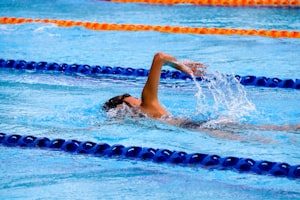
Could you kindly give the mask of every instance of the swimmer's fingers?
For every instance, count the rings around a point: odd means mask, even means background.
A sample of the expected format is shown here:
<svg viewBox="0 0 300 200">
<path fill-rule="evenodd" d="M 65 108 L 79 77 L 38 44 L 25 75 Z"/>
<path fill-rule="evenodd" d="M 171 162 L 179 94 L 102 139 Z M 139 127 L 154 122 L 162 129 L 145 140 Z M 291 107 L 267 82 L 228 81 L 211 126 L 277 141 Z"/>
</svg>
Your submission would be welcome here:
<svg viewBox="0 0 300 200">
<path fill-rule="evenodd" d="M 200 63 L 197 63 L 191 66 L 190 67 L 191 70 L 194 76 L 201 77 L 205 75 L 207 73 L 205 72 L 206 66 L 204 66 L 204 65 Z"/>
<path fill-rule="evenodd" d="M 187 61 L 182 61 L 182 65 L 183 64 L 189 67 L 194 68 L 199 68 L 206 69 L 207 67 L 203 64 L 199 62 Z"/>
<path fill-rule="evenodd" d="M 204 64 L 200 63 L 194 63 L 194 66 L 197 68 L 206 69 L 207 68 Z"/>
<path fill-rule="evenodd" d="M 194 76 L 199 77 L 201 77 L 205 75 L 207 73 L 203 70 L 197 70 L 193 71 Z"/>
<path fill-rule="evenodd" d="M 197 77 L 201 77 L 205 75 L 206 73 L 205 71 L 206 67 L 207 66 L 205 66 L 201 63 L 188 63 L 190 64 L 184 66 L 187 66 L 189 68 L 192 74 Z"/>
<path fill-rule="evenodd" d="M 187 74 L 192 75 L 199 77 L 201 77 L 206 74 L 205 73 L 206 66 L 201 63 L 197 62 L 189 61 L 179 61 L 175 64 L 179 67 L 179 71 L 180 70 Z"/>
<path fill-rule="evenodd" d="M 188 74 L 193 75 L 199 77 L 203 77 L 201 76 L 205 75 L 205 70 L 202 69 L 204 68 L 200 68 L 193 66 L 189 66 L 185 65 L 188 71 Z"/>
</svg>

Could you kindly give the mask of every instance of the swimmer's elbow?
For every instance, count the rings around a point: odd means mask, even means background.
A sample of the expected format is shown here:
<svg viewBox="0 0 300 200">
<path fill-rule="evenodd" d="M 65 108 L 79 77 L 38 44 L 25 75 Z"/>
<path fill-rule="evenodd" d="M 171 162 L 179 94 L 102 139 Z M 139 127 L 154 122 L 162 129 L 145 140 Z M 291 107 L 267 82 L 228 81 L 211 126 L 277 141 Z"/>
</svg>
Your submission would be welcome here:
<svg viewBox="0 0 300 200">
<path fill-rule="evenodd" d="M 162 62 L 163 63 L 165 59 L 165 53 L 161 52 L 157 52 L 154 56 L 154 60 L 157 62 Z"/>
<path fill-rule="evenodd" d="M 167 64 L 172 61 L 174 61 L 177 59 L 172 56 L 168 54 L 161 52 L 157 52 L 154 56 L 154 60 L 163 64 Z"/>
<path fill-rule="evenodd" d="M 158 52 L 153 56 L 157 59 L 163 59 L 163 58 L 165 55 L 166 54 L 162 52 Z"/>
</svg>

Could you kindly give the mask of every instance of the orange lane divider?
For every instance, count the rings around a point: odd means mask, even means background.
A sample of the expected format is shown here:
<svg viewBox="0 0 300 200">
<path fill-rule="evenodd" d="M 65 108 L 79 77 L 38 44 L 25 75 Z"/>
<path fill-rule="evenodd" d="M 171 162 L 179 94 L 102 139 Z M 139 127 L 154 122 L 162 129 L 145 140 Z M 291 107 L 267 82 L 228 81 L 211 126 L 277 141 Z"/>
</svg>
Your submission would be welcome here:
<svg viewBox="0 0 300 200">
<path fill-rule="evenodd" d="M 192 4 L 196 5 L 223 6 L 265 6 L 286 7 L 295 7 L 300 6 L 300 1 L 298 0 L 110 0 L 111 2 L 130 3 L 137 3 L 158 4 L 164 4 L 168 5 L 177 4 Z"/>
<path fill-rule="evenodd" d="M 124 24 L 101 23 L 95 22 L 84 22 L 67 20 L 45 19 L 18 18 L 10 17 L 2 17 L 0 20 L 0 24 L 11 24 L 34 23 L 48 23 L 55 24 L 62 27 L 68 27 L 79 26 L 84 27 L 88 29 L 102 31 L 155 31 L 165 33 L 190 34 L 206 34 L 229 35 L 257 36 L 277 38 L 300 38 L 300 31 L 275 30 L 264 30 L 246 29 L 224 28 L 215 28 L 193 27 L 167 26 L 153 25 Z"/>
</svg>

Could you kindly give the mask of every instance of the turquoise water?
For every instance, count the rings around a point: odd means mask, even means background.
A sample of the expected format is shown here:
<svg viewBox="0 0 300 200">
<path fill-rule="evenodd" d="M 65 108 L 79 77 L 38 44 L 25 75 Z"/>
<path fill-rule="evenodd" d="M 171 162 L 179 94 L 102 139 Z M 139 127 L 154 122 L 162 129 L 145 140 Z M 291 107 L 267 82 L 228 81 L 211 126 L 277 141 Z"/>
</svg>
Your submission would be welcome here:
<svg viewBox="0 0 300 200">
<path fill-rule="evenodd" d="M 189 153 L 197 152 L 230 156 L 248 157 L 257 160 L 283 161 L 293 165 L 300 163 L 299 146 L 299 131 L 267 131 L 239 128 L 230 129 L 228 134 L 244 138 L 238 140 L 223 138 L 205 132 L 178 128 L 148 119 L 139 120 L 131 119 L 109 122 L 105 113 L 100 111 L 102 103 L 112 96 L 127 91 L 138 97 L 146 79 L 140 78 L 105 77 L 67 76 L 62 74 L 0 69 L 0 132 L 40 136 L 52 138 L 76 139 L 113 144 L 134 145 L 185 151 Z M 190 199 L 297 199 L 300 195 L 300 181 L 290 179 L 197 168 L 192 168 L 138 161 L 111 159 L 69 154 L 61 152 L 18 148 L 9 148 L 0 146 L 1 168 L 0 199 Z M 69 28 L 62 28 L 47 24 L 23 24 L 21 25 L 0 25 L 0 53 L 2 59 L 19 59 L 39 61 L 77 63 L 143 68 L 148 68 L 155 52 L 160 51 L 171 53 L 179 58 L 201 61 L 209 66 L 209 72 L 217 71 L 228 74 L 250 75 L 286 78 L 300 78 L 299 65 L 300 41 L 292 39 L 276 39 L 255 37 L 165 34 L 153 32 L 96 32 L 77 27 Z M 118 4 L 106 2 L 74 0 L 76 1 L 42 1 L 0 1 L 0 16 L 39 18 L 50 18 L 119 23 L 162 24 L 192 26 L 299 30 L 300 11 L 295 9 L 199 7 L 186 5 L 168 6 L 152 6 L 140 4 Z M 207 84 L 202 83 L 202 93 L 205 97 L 206 110 L 213 110 L 212 115 L 238 116 L 241 123 L 261 124 L 292 125 L 300 122 L 299 102 L 300 94 L 298 90 L 249 87 L 242 89 L 247 95 L 246 100 L 240 91 L 235 90 L 236 98 L 242 102 L 240 109 L 234 109 L 234 105 L 224 110 L 224 101 L 213 102 L 212 91 Z M 197 117 L 197 97 L 198 89 L 192 81 L 163 80 L 160 89 L 160 100 L 175 116 Z M 243 112 L 248 105 L 247 99 L 255 106 L 256 111 Z"/>
</svg>

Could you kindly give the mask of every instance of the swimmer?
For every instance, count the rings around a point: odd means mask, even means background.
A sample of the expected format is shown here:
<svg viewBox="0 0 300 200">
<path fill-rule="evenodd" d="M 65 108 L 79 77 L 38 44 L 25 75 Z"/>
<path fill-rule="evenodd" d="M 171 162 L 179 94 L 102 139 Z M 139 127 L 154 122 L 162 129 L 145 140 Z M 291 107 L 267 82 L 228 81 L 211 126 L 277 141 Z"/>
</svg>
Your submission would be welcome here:
<svg viewBox="0 0 300 200">
<path fill-rule="evenodd" d="M 149 117 L 155 119 L 162 119 L 167 117 L 165 116 L 170 116 L 170 113 L 163 107 L 159 101 L 158 96 L 158 88 L 160 80 L 161 72 L 163 66 L 168 65 L 174 68 L 187 74 L 192 75 L 199 77 L 203 75 L 206 68 L 202 63 L 187 61 L 180 62 L 174 57 L 168 54 L 159 52 L 161 53 L 155 53 L 146 83 L 142 91 L 141 99 L 134 97 L 129 94 L 125 94 L 112 98 L 103 105 L 103 110 L 108 111 L 113 108 L 121 108 L 124 102 L 128 107 L 137 109 L 144 114 Z M 168 120 L 168 122 L 176 125 L 180 125 L 178 121 Z"/>
<path fill-rule="evenodd" d="M 160 52 L 155 54 L 152 63 L 146 83 L 142 91 L 141 99 L 134 97 L 127 93 L 114 97 L 110 99 L 103 105 L 103 109 L 107 112 L 113 109 L 117 109 L 121 108 L 126 105 L 133 110 L 137 110 L 142 113 L 149 117 L 154 119 L 158 119 L 173 125 L 179 126 L 185 128 L 198 129 L 204 122 L 196 122 L 192 121 L 173 118 L 171 114 L 163 107 L 159 101 L 158 96 L 158 88 L 160 80 L 161 72 L 163 66 L 168 65 L 176 69 L 189 75 L 192 75 L 196 77 L 202 77 L 205 73 L 206 66 L 201 63 L 197 62 L 187 61 L 179 61 L 174 57 L 170 55 L 165 53 Z M 300 124 L 293 126 L 283 126 L 267 125 L 255 126 L 257 128 L 272 130 L 296 130 L 300 128 Z M 237 123 L 229 122 L 225 124 L 235 124 Z M 246 125 L 249 126 L 253 126 L 255 125 Z"/>
</svg>

